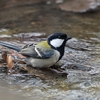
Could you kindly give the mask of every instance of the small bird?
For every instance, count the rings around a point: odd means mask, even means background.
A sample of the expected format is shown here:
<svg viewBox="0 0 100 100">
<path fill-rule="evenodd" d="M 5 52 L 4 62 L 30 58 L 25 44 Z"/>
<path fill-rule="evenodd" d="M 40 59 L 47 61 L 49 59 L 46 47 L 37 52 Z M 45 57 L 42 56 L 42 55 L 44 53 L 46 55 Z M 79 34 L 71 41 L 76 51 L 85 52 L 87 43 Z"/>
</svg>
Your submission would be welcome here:
<svg viewBox="0 0 100 100">
<path fill-rule="evenodd" d="M 54 33 L 47 37 L 47 40 L 45 41 L 37 42 L 39 43 L 35 44 L 34 43 L 26 45 L 22 48 L 19 47 L 6 42 L 0 41 L 0 45 L 7 47 L 14 50 L 18 52 L 24 56 L 25 56 L 27 61 L 28 61 L 28 63 L 32 65 L 32 66 L 37 68 L 50 67 L 57 63 L 62 57 L 64 54 L 64 50 L 66 42 L 70 39 L 72 38 L 68 36 L 64 33 Z"/>
</svg>

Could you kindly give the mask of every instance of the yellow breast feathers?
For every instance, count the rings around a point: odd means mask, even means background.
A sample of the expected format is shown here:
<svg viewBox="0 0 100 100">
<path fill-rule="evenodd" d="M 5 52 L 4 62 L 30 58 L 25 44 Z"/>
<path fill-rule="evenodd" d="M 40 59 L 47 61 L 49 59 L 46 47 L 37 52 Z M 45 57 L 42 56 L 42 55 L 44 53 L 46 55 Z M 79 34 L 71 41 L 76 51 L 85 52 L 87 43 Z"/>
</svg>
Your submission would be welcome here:
<svg viewBox="0 0 100 100">
<path fill-rule="evenodd" d="M 46 48 L 50 49 L 51 48 L 47 42 L 48 41 L 43 41 L 38 43 L 37 42 L 37 46 L 44 48 Z"/>
</svg>

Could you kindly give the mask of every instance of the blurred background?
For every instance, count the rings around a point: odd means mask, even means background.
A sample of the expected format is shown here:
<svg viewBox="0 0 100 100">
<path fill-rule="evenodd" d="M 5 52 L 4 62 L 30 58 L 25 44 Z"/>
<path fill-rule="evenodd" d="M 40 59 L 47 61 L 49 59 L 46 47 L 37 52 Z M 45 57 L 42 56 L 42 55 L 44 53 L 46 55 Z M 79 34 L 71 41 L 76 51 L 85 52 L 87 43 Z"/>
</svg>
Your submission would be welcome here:
<svg viewBox="0 0 100 100">
<path fill-rule="evenodd" d="M 63 32 L 67 34 L 69 34 L 74 37 L 85 38 L 91 38 L 91 36 L 97 37 L 93 35 L 95 32 L 99 32 L 100 28 L 99 26 L 100 24 L 100 9 L 99 4 L 100 6 L 100 0 L 0 0 L 0 34 L 12 34 L 19 33 L 36 32 L 45 33 L 48 35 L 54 32 Z"/>
</svg>

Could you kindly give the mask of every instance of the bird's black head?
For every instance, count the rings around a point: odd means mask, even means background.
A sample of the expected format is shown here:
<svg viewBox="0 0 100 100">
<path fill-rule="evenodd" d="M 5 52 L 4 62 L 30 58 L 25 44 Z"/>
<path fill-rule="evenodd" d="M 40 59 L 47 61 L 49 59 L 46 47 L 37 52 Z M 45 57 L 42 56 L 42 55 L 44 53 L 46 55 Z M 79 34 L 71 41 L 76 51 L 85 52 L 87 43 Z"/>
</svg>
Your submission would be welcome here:
<svg viewBox="0 0 100 100">
<path fill-rule="evenodd" d="M 53 33 L 55 34 L 50 34 L 52 35 L 48 36 L 47 40 L 50 46 L 55 49 L 62 47 L 65 47 L 65 45 L 67 41 L 68 40 L 72 38 L 68 36 L 64 33 Z"/>
<path fill-rule="evenodd" d="M 59 51 L 61 55 L 61 58 L 63 56 L 64 52 L 65 45 L 68 40 L 72 38 L 68 36 L 64 33 L 53 33 L 55 34 L 50 34 L 52 35 L 48 36 L 47 40 L 49 45 L 54 49 Z"/>
</svg>

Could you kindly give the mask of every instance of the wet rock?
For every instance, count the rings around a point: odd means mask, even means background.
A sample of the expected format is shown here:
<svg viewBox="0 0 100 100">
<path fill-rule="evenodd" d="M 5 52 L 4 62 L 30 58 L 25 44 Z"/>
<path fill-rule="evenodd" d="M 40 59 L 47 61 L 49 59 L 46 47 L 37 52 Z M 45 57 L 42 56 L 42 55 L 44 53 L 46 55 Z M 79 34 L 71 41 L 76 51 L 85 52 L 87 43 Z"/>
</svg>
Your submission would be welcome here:
<svg viewBox="0 0 100 100">
<path fill-rule="evenodd" d="M 0 66 L 0 74 L 3 73 L 7 73 L 7 67 L 4 67 Z"/>
<path fill-rule="evenodd" d="M 59 61 L 63 63 L 59 65 L 54 66 L 57 68 L 51 68 L 57 71 L 64 72 L 65 70 L 65 75 L 63 72 L 62 74 L 64 75 L 54 73 L 47 69 L 35 69 L 29 66 L 27 66 L 27 72 L 23 72 L 23 70 L 21 66 L 20 66 L 18 70 L 16 65 L 15 69 L 17 69 L 15 73 L 14 72 L 9 74 L 2 78 L 8 83 L 6 84 L 10 84 L 11 87 L 16 84 L 17 87 L 16 90 L 20 91 L 20 94 L 23 95 L 28 96 L 33 98 L 31 99 L 43 100 L 41 99 L 48 100 L 56 100 L 54 99 L 61 100 L 73 100 L 74 97 L 76 99 L 74 100 L 89 99 L 91 95 L 91 100 L 93 100 L 97 97 L 99 97 L 100 92 L 100 74 L 96 74 L 99 73 L 100 73 L 100 68 L 99 57 L 97 63 L 97 57 L 90 55 L 90 52 L 92 52 L 92 50 L 82 50 L 85 48 L 89 48 L 92 47 L 92 44 L 81 40 L 74 38 L 73 39 L 69 41 L 65 48 L 65 54 L 61 61 Z M 29 43 L 34 41 L 28 40 L 24 40 L 26 41 L 21 42 L 20 40 L 18 43 L 16 41 L 16 45 L 22 45 L 23 43 L 24 42 Z M 6 69 L 1 68 L 1 73 L 0 76 L 4 76 L 1 74 L 6 72 Z M 29 36 L 30 38 L 32 34 L 29 34 Z M 13 43 L 11 39 L 10 43 Z M 64 65 L 64 67 L 62 68 L 60 67 Z M 25 36 L 28 37 L 28 34 Z M 99 91 L 97 91 L 97 87 L 98 89 Z M 24 66 L 23 63 L 22 66 Z M 95 93 L 92 92 L 95 91 Z M 82 47 L 83 49 L 81 49 Z M 20 71 L 21 69 L 22 71 Z M 67 74 L 68 72 L 68 76 Z M 13 88 L 15 89 L 15 87 Z M 96 93 L 96 97 L 95 95 Z"/>
<path fill-rule="evenodd" d="M 29 32 L 31 33 L 25 33 L 13 34 L 13 38 L 14 37 L 27 38 L 37 37 L 41 37 L 45 36 L 46 33 L 33 32 Z"/>
<path fill-rule="evenodd" d="M 11 38 L 11 36 L 10 33 L 9 35 L 10 31 L 4 28 L 1 28 L 0 31 L 0 38 Z"/>
<path fill-rule="evenodd" d="M 7 32 L 9 30 L 2 28 L 1 27 L 0 32 Z"/>
<path fill-rule="evenodd" d="M 57 4 L 62 3 L 65 1 L 63 0 L 57 0 L 55 1 Z"/>
<path fill-rule="evenodd" d="M 92 49 L 93 46 L 94 48 L 94 44 L 89 43 L 83 40 L 80 40 L 73 38 L 67 42 L 67 46 L 71 48 L 76 50 L 87 51 L 91 51 Z"/>
<path fill-rule="evenodd" d="M 11 35 L 2 34 L 1 36 L 0 34 L 0 38 L 11 38 Z"/>
<path fill-rule="evenodd" d="M 88 10 L 97 8 L 100 4 L 100 0 L 66 0 L 65 2 L 59 5 L 60 9 L 67 11 L 78 12 L 86 12 Z"/>
<path fill-rule="evenodd" d="M 86 65 L 74 64 L 69 64 L 65 67 L 68 69 L 78 70 L 85 71 L 89 71 L 93 68 L 89 67 L 85 66 Z"/>
</svg>

